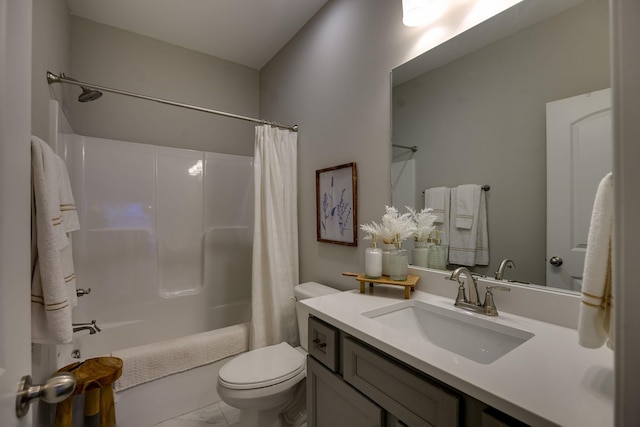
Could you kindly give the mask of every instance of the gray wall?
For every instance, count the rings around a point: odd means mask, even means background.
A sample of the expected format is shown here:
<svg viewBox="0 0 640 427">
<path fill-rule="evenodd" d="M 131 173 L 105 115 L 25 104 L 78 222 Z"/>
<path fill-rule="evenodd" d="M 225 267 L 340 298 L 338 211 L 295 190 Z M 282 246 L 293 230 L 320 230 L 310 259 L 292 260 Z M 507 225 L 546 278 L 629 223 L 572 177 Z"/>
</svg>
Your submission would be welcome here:
<svg viewBox="0 0 640 427">
<path fill-rule="evenodd" d="M 258 116 L 258 96 L 259 72 L 253 69 L 116 28 L 73 16 L 71 22 L 71 67 L 74 78 L 104 86 L 252 117 Z M 99 100 L 88 103 L 71 102 L 71 123 L 76 133 L 99 137 L 230 154 L 253 155 L 254 124 L 242 121 L 174 107 L 114 94 L 105 93 Z M 70 86 L 65 95 L 76 97 L 80 92 L 79 88 Z"/>
<path fill-rule="evenodd" d="M 465 16 L 451 18 L 443 32 L 425 42 L 423 28 L 407 28 L 402 25 L 400 2 L 380 0 L 331 0 L 261 72 L 76 17 L 71 17 L 71 66 L 52 64 L 53 60 L 43 61 L 42 70 L 62 71 L 89 82 L 247 115 L 300 125 L 299 150 L 300 279 L 321 281 L 344 288 L 356 286 L 353 279 L 342 277 L 341 272 L 362 269 L 364 250 L 363 241 L 355 248 L 316 242 L 315 170 L 354 161 L 358 163 L 358 224 L 379 219 L 390 200 L 390 175 L 391 95 L 389 73 L 393 68 L 462 31 L 470 25 Z M 79 134 L 235 154 L 252 154 L 253 124 L 193 112 L 110 94 L 92 103 L 80 104 L 75 101 L 80 88 L 65 86 L 62 99 L 69 104 L 71 124 Z M 43 50 L 57 41 L 43 39 Z M 64 37 L 58 36 L 58 42 L 64 46 Z M 64 0 L 52 0 L 63 7 Z M 34 98 L 34 104 L 48 101 Z M 47 120 L 33 120 L 39 126 Z"/>
<path fill-rule="evenodd" d="M 390 203 L 391 121 L 391 93 L 389 75 L 392 69 L 465 30 L 471 23 L 465 21 L 466 13 L 453 17 L 435 33 L 421 28 L 407 28 L 402 25 L 400 1 L 368 0 L 331 0 L 261 71 L 261 85 L 260 110 L 262 114 L 282 122 L 298 123 L 300 127 L 299 144 L 299 211 L 300 281 L 315 280 L 342 288 L 353 288 L 357 282 L 340 275 L 344 271 L 362 270 L 366 242 L 360 239 L 358 248 L 316 242 L 315 170 L 354 161 L 358 163 L 358 224 L 378 220 L 384 212 L 384 205 Z"/>
<path fill-rule="evenodd" d="M 328 3 L 268 65 L 258 71 L 76 17 L 71 17 L 71 66 L 54 64 L 54 60 L 43 61 L 42 70 L 62 71 L 81 80 L 97 84 L 227 111 L 301 126 L 299 137 L 299 195 L 301 280 L 316 280 L 351 289 L 357 282 L 341 276 L 341 272 L 362 269 L 364 254 L 362 242 L 355 248 L 316 242 L 315 232 L 315 170 L 354 161 L 358 162 L 359 208 L 358 224 L 379 219 L 390 200 L 390 74 L 391 69 L 473 25 L 463 15 L 452 17 L 446 30 L 425 42 L 422 38 L 424 29 L 403 27 L 400 2 L 383 0 L 333 0 Z M 71 124 L 79 134 L 235 154 L 251 154 L 253 150 L 253 124 L 178 109 L 110 94 L 88 104 L 79 104 L 74 100 L 80 92 L 78 87 L 65 86 L 62 95 L 53 96 L 69 104 Z M 64 38 L 58 35 L 56 40 L 42 39 L 42 50 L 58 42 L 65 46 Z M 44 114 L 35 122 L 45 129 L 48 121 Z M 47 102 L 49 96 L 34 98 L 34 104 Z M 66 7 L 64 0 L 51 0 L 61 7 Z"/>
<path fill-rule="evenodd" d="M 46 141 L 48 137 L 49 115 L 49 99 L 54 98 L 61 99 L 61 88 L 57 85 L 49 86 L 46 81 L 46 72 L 50 71 L 57 74 L 61 72 L 69 73 L 71 65 L 70 40 L 70 17 L 65 0 L 33 0 L 32 29 L 32 73 L 31 77 L 32 83 L 31 101 L 32 117 L 32 133 Z M 64 100 L 63 107 L 68 109 L 67 100 Z"/>
<path fill-rule="evenodd" d="M 242 155 L 253 155 L 254 124 L 246 122 L 107 93 L 97 101 L 82 104 L 76 101 L 81 89 L 70 85 L 47 85 L 45 75 L 47 69 L 57 74 L 62 72 L 80 80 L 104 86 L 252 117 L 259 117 L 259 71 L 244 66 L 78 17 L 70 16 L 65 0 L 33 0 L 32 132 L 46 140 L 48 136 L 48 100 L 53 99 L 60 101 L 75 132 L 84 135 L 190 149 Z"/>
<path fill-rule="evenodd" d="M 390 71 L 408 57 L 420 31 L 402 26 L 401 1 L 377 0 L 342 0 L 329 2 L 278 55 L 261 70 L 260 110 L 262 114 L 280 122 L 297 123 L 300 127 L 298 146 L 298 186 L 300 265 L 301 282 L 313 280 L 346 289 L 355 287 L 357 281 L 340 275 L 344 271 L 362 271 L 366 241 L 360 240 L 357 248 L 316 242 L 315 170 L 355 161 L 358 169 L 358 223 L 378 221 L 384 212 L 384 206 L 390 202 L 390 164 L 391 156 Z"/>
<path fill-rule="evenodd" d="M 487 268 L 475 267 L 475 271 L 490 275 L 496 271 L 501 260 L 508 257 L 516 261 L 516 270 L 507 273 L 507 278 L 545 284 L 546 267 L 546 103 L 552 101 L 610 87 L 608 0 L 597 0 L 584 3 L 394 88 L 393 93 L 393 140 L 395 144 L 420 147 L 414 157 L 417 163 L 417 201 L 424 201 L 420 192 L 429 187 L 446 186 L 451 187 L 465 183 L 491 184 L 491 190 L 487 194 L 491 262 Z M 407 151 L 394 150 L 394 158 L 405 159 Z"/>
</svg>

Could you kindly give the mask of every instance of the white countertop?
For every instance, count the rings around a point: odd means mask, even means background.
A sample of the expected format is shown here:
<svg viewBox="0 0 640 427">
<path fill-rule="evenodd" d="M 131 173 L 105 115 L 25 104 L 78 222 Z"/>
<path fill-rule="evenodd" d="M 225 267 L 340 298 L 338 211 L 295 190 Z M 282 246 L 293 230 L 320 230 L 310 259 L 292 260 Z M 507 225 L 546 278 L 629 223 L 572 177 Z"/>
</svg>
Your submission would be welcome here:
<svg viewBox="0 0 640 427">
<path fill-rule="evenodd" d="M 349 291 L 301 301 L 313 315 L 407 364 L 481 401 L 533 426 L 547 425 L 604 427 L 613 425 L 614 379 L 613 352 L 605 347 L 594 350 L 580 347 L 576 330 L 502 312 L 494 318 L 461 310 L 452 306 L 454 300 L 419 291 L 414 292 L 411 297 L 437 306 L 477 316 L 533 333 L 535 336 L 490 364 L 480 364 L 429 343 L 421 336 L 409 336 L 360 313 L 404 301 L 402 288 L 378 286 L 366 290 L 365 294 Z"/>
</svg>

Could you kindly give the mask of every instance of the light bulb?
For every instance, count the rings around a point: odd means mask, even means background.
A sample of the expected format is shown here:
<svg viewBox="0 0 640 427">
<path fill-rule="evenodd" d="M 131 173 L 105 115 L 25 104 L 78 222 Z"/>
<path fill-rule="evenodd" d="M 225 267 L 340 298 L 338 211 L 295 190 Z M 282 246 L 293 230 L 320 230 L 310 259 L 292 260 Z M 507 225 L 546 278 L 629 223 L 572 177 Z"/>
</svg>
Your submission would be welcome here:
<svg viewBox="0 0 640 427">
<path fill-rule="evenodd" d="M 411 27 L 424 25 L 432 22 L 439 18 L 443 13 L 445 9 L 445 2 L 442 0 L 402 0 L 403 10 L 403 25 Z"/>
</svg>

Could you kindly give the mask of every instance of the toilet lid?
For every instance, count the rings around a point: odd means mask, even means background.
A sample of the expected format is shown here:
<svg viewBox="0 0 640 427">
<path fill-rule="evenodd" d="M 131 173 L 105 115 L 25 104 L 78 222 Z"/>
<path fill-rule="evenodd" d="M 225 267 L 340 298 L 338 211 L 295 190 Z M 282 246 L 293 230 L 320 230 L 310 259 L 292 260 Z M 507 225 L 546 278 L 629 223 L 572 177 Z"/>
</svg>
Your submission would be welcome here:
<svg viewBox="0 0 640 427">
<path fill-rule="evenodd" d="M 286 342 L 250 351 L 235 358 L 224 365 L 219 372 L 219 381 L 226 387 L 236 389 L 248 389 L 266 387 L 288 380 L 305 370 L 305 355 L 295 349 L 288 344 Z"/>
</svg>

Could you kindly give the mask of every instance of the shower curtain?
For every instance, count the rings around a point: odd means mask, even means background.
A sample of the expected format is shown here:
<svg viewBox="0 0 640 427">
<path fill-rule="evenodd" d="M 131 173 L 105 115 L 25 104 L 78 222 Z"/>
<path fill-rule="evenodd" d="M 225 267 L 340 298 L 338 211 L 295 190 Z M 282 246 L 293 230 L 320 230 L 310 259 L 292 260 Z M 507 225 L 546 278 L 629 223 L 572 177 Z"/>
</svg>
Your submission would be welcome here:
<svg viewBox="0 0 640 427">
<path fill-rule="evenodd" d="M 297 133 L 265 125 L 258 125 L 256 129 L 254 158 L 255 202 L 252 278 L 252 314 L 250 348 L 254 349 L 286 341 L 294 346 L 298 342 L 297 325 L 293 289 L 298 283 L 298 238 L 297 215 Z"/>
</svg>

